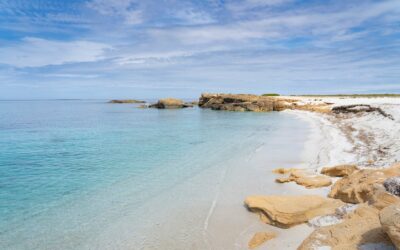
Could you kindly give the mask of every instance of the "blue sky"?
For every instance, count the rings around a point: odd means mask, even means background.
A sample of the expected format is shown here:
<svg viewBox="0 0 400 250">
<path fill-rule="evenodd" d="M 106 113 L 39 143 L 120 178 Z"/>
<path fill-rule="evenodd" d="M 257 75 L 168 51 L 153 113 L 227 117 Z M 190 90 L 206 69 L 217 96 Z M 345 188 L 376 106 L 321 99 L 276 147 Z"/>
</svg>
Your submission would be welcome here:
<svg viewBox="0 0 400 250">
<path fill-rule="evenodd" d="M 260 93 L 275 92 L 286 94 L 315 93 L 400 93 L 400 1 L 338 0 L 205 0 L 199 1 L 163 0 L 0 0 L 0 99 L 75 98 L 123 98 L 196 97 L 202 92 Z"/>
</svg>

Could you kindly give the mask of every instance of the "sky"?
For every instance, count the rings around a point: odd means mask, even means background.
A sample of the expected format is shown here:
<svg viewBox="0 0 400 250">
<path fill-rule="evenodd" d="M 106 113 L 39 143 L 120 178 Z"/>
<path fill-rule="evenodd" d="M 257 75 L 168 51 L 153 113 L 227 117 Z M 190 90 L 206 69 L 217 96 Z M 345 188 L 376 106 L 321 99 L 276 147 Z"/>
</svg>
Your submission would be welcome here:
<svg viewBox="0 0 400 250">
<path fill-rule="evenodd" d="M 246 93 L 259 94 L 273 92 L 285 94 L 374 93 L 400 93 L 400 0 L 238 0 L 12 0 L 0 0 L 0 99 L 117 98 L 159 98 L 163 97 L 196 98 L 203 92 Z"/>
</svg>

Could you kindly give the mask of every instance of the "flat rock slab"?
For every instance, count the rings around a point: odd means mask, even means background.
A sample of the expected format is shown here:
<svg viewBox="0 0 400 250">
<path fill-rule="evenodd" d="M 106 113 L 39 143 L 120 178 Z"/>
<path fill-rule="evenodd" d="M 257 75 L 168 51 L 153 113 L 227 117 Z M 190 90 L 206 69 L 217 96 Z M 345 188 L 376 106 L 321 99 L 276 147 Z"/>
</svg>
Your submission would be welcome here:
<svg viewBox="0 0 400 250">
<path fill-rule="evenodd" d="M 272 196 L 250 196 L 246 198 L 245 203 L 250 210 L 259 214 L 262 221 L 269 224 L 283 228 L 288 228 L 295 225 L 307 222 L 309 220 L 315 217 L 330 214 L 334 214 L 336 209 L 344 204 L 344 203 L 339 200 L 327 198 L 316 195 L 310 195 L 290 196 L 286 195 L 280 196 L 270 195 Z"/>
</svg>

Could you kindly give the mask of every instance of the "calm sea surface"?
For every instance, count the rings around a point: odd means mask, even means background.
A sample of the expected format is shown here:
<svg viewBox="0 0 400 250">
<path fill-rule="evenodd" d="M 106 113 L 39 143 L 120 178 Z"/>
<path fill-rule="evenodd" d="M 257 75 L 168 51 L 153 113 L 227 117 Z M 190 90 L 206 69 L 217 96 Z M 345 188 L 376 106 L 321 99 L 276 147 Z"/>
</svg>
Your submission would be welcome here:
<svg viewBox="0 0 400 250">
<path fill-rule="evenodd" d="M 265 183 L 271 181 L 269 169 L 279 166 L 289 166 L 300 161 L 299 155 L 306 137 L 307 125 L 286 113 L 250 113 L 220 112 L 195 108 L 179 110 L 140 109 L 133 105 L 108 104 L 103 101 L 0 101 L 0 249 L 190 249 L 204 249 L 219 244 L 209 233 L 224 225 L 225 220 L 218 220 L 218 211 L 225 207 L 233 207 L 247 214 L 242 206 L 242 192 L 267 191 Z M 232 232 L 230 237 L 235 238 L 236 232 Z"/>
</svg>

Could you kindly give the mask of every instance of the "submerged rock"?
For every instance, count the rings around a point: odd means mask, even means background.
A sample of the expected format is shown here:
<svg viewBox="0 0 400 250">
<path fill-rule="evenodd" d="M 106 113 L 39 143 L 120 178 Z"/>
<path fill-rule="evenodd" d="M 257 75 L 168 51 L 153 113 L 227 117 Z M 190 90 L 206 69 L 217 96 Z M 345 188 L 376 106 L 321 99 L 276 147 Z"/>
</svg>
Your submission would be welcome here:
<svg viewBox="0 0 400 250">
<path fill-rule="evenodd" d="M 171 98 L 167 98 L 165 99 L 161 99 L 156 103 L 149 106 L 150 108 L 167 109 L 177 109 L 182 108 L 193 107 L 193 105 L 188 103 L 184 103 L 182 100 L 178 99 Z"/>
<path fill-rule="evenodd" d="M 400 196 L 400 177 L 398 176 L 396 177 L 392 177 L 385 180 L 383 184 L 386 190 L 392 194 L 398 196 Z"/>
<path fill-rule="evenodd" d="M 387 178 L 400 175 L 400 165 L 396 165 L 390 168 L 375 170 L 371 169 L 367 169 L 359 170 L 337 181 L 332 188 L 328 196 L 332 198 L 340 199 L 345 202 L 352 203 L 362 203 L 368 201 L 374 194 L 374 184 L 382 184 Z"/>
<path fill-rule="evenodd" d="M 249 242 L 248 245 L 249 249 L 253 249 L 263 244 L 267 241 L 272 239 L 276 237 L 276 233 L 272 232 L 259 232 L 255 234 Z"/>
<path fill-rule="evenodd" d="M 379 249 L 391 248 L 392 244 L 387 236 L 381 227 L 379 219 L 379 210 L 365 205 L 361 205 L 351 213 L 345 216 L 342 222 L 334 225 L 318 228 L 307 238 L 303 242 L 297 250 L 323 249 L 325 248 L 335 250 L 356 250 L 361 248 L 367 244 L 377 244 L 385 248 L 381 248 Z"/>
<path fill-rule="evenodd" d="M 342 177 L 347 176 L 360 169 L 355 165 L 337 165 L 339 166 L 330 167 L 326 167 L 322 168 L 321 173 L 322 174 L 327 175 L 333 177 Z"/>
<path fill-rule="evenodd" d="M 400 250 L 400 204 L 398 203 L 387 207 L 382 210 L 381 211 L 379 215 L 380 221 L 383 229 L 388 235 L 398 250 L 399 248 Z"/>
<path fill-rule="evenodd" d="M 311 219 L 318 216 L 335 213 L 336 209 L 344 204 L 339 200 L 331 199 L 315 195 L 287 196 L 288 195 L 276 196 L 272 195 L 270 196 L 250 196 L 246 198 L 245 203 L 250 210 L 259 214 L 262 221 L 269 224 L 284 228 L 286 228 L 306 222 Z"/>
<path fill-rule="evenodd" d="M 109 103 L 120 104 L 130 104 L 141 103 L 145 103 L 145 101 L 138 100 L 132 99 L 122 99 L 120 100 L 117 99 L 109 101 Z"/>
</svg>

